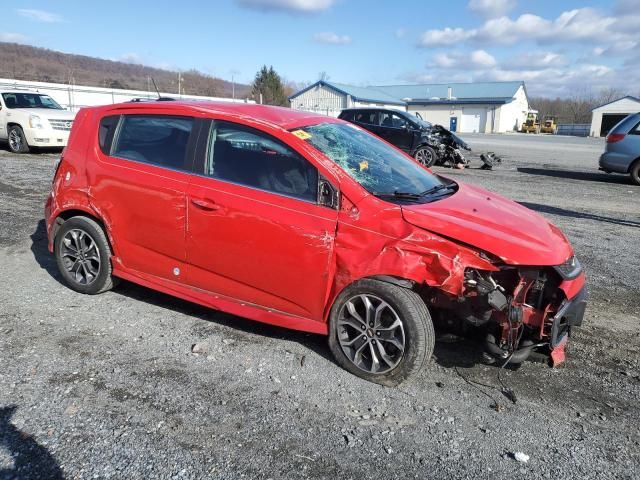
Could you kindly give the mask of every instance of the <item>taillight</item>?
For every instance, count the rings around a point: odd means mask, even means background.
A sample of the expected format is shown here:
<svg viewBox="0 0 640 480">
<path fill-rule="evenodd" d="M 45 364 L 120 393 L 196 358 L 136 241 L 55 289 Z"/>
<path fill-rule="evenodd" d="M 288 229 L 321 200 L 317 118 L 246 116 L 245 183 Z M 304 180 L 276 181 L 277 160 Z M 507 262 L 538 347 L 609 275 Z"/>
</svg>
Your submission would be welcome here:
<svg viewBox="0 0 640 480">
<path fill-rule="evenodd" d="M 614 143 L 622 140 L 625 138 L 625 134 L 615 133 L 610 133 L 606 138 L 606 142 L 609 143 Z"/>
</svg>

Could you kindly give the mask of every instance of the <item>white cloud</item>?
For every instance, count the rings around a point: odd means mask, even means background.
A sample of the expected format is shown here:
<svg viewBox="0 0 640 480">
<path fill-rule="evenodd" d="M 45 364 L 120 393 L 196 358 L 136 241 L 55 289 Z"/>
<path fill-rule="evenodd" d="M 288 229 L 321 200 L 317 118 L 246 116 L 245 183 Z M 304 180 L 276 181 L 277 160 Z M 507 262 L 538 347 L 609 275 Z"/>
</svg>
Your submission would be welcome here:
<svg viewBox="0 0 640 480">
<path fill-rule="evenodd" d="M 319 43 L 337 45 L 346 45 L 351 43 L 352 41 L 351 37 L 347 35 L 339 35 L 333 32 L 323 32 L 315 34 L 313 38 L 315 42 Z"/>
<path fill-rule="evenodd" d="M 501 67 L 507 70 L 512 70 L 525 69 L 534 70 L 545 69 L 553 67 L 562 67 L 567 66 L 569 62 L 564 55 L 553 52 L 530 52 L 521 54 L 507 61 L 501 63 Z"/>
<path fill-rule="evenodd" d="M 336 0 L 236 0 L 238 4 L 244 7 L 264 11 L 280 11 L 292 13 L 317 13 L 328 9 L 333 6 Z"/>
<path fill-rule="evenodd" d="M 477 50 L 470 53 L 440 53 L 435 55 L 432 63 L 428 66 L 443 69 L 458 69 L 462 70 L 466 69 L 487 68 L 494 67 L 497 63 L 496 59 L 486 51 L 482 50 Z"/>
<path fill-rule="evenodd" d="M 548 19 L 528 13 L 514 19 L 504 16 L 488 20 L 478 28 L 466 30 L 461 28 L 450 28 L 429 30 L 422 35 L 419 45 L 426 47 L 448 46 L 462 42 L 478 44 L 511 44 L 522 41 L 535 41 L 539 43 L 553 43 L 565 41 L 616 42 L 627 39 L 631 36 L 637 36 L 639 31 L 637 21 L 634 29 L 626 17 L 607 16 L 592 8 L 580 8 L 561 13 L 556 19 Z"/>
<path fill-rule="evenodd" d="M 22 34 L 16 33 L 4 32 L 0 32 L 0 42 L 19 43 L 27 43 L 29 39 L 28 37 Z"/>
<path fill-rule="evenodd" d="M 487 18 L 493 18 L 501 16 L 505 14 L 514 8 L 516 4 L 516 0 L 469 0 L 468 8 L 474 12 Z"/>
<path fill-rule="evenodd" d="M 34 21 L 45 23 L 54 23 L 63 22 L 63 17 L 57 14 L 41 10 L 33 9 L 17 9 L 16 11 L 19 15 Z"/>
</svg>

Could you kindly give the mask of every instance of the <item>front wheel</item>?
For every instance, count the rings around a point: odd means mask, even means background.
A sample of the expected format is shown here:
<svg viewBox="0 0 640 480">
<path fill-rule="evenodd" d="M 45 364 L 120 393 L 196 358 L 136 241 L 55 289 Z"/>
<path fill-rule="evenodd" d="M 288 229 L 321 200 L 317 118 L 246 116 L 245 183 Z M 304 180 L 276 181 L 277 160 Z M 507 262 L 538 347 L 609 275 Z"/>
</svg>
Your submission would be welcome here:
<svg viewBox="0 0 640 480">
<path fill-rule="evenodd" d="M 434 149 L 428 146 L 421 147 L 415 152 L 414 157 L 419 163 L 428 168 L 434 165 L 437 159 L 437 155 Z"/>
<path fill-rule="evenodd" d="M 338 364 L 353 374 L 369 381 L 388 386 L 396 386 L 417 373 L 432 354 L 435 340 L 433 325 L 429 312 L 422 298 L 413 291 L 388 283 L 370 279 L 364 279 L 348 287 L 338 296 L 331 310 L 330 319 L 329 346 Z"/>
<path fill-rule="evenodd" d="M 12 125 L 8 130 L 8 141 L 9 149 L 14 153 L 28 153 L 30 149 L 23 130 L 20 126 L 16 125 Z"/>
</svg>

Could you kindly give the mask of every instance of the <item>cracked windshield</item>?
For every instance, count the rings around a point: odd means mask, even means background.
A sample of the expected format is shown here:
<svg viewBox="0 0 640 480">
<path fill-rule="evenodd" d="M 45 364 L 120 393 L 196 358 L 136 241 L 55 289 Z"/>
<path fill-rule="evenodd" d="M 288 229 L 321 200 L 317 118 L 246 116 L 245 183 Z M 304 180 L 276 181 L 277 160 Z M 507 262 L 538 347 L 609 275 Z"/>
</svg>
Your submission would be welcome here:
<svg viewBox="0 0 640 480">
<path fill-rule="evenodd" d="M 371 193 L 378 196 L 414 196 L 418 198 L 438 187 L 445 185 L 440 179 L 377 138 L 351 125 L 331 123 L 323 123 L 299 129 L 307 134 L 298 135 L 344 169 L 350 176 Z"/>
</svg>

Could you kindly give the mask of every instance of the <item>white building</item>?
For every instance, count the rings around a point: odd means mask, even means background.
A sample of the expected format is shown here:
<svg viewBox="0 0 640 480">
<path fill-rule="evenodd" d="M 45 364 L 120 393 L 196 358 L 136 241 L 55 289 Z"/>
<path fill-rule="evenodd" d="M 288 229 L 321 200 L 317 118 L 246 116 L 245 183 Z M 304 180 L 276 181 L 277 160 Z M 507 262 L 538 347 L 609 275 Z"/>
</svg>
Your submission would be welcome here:
<svg viewBox="0 0 640 480">
<path fill-rule="evenodd" d="M 130 101 L 135 98 L 146 98 L 153 99 L 158 97 L 156 92 L 132 90 L 126 90 L 86 86 L 16 80 L 0 78 L 0 90 L 7 90 L 22 89 L 35 91 L 48 95 L 63 107 L 72 111 L 76 111 L 83 107 L 110 104 Z M 205 100 L 246 102 L 244 100 L 233 100 L 229 98 L 210 97 L 161 92 L 161 96 L 187 100 Z M 256 103 L 252 101 L 248 103 Z"/>
<path fill-rule="evenodd" d="M 310 111 L 337 116 L 343 108 L 368 107 L 394 108 L 414 113 L 418 113 L 426 120 L 459 132 L 497 133 L 517 130 L 525 119 L 530 106 L 524 82 L 492 82 L 379 86 L 359 87 L 325 81 L 319 81 L 289 97 L 292 109 Z"/>
<path fill-rule="evenodd" d="M 598 107 L 592 109 L 592 118 L 590 130 L 590 136 L 606 136 L 611 129 L 620 121 L 631 114 L 640 112 L 640 99 L 631 96 L 627 96 Z"/>
</svg>

